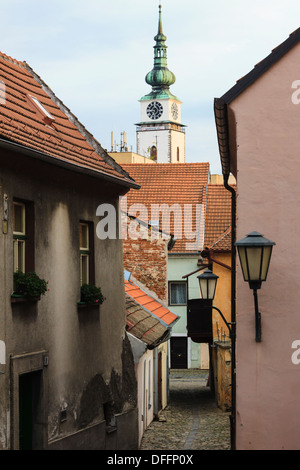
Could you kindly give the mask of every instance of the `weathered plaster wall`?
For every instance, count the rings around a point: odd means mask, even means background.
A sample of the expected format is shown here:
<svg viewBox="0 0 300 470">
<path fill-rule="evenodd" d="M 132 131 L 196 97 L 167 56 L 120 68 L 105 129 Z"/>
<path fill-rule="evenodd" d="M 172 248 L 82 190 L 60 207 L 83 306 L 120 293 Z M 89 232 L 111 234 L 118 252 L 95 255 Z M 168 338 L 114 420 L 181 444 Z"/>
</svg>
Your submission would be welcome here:
<svg viewBox="0 0 300 470">
<path fill-rule="evenodd" d="M 298 393 L 300 386 L 300 365 L 292 363 L 292 343 L 300 337 L 299 325 L 300 257 L 298 246 L 300 229 L 299 208 L 300 204 L 299 177 L 300 169 L 299 148 L 300 106 L 292 102 L 293 82 L 299 78 L 300 45 L 297 45 L 231 104 L 237 128 L 237 208 L 237 239 L 241 239 L 249 232 L 257 230 L 275 242 L 268 278 L 258 293 L 259 308 L 262 315 L 262 343 L 255 343 L 254 305 L 252 292 L 242 278 L 240 266 L 237 270 L 237 449 L 300 449 L 299 434 L 300 411 Z"/>
<path fill-rule="evenodd" d="M 77 303 L 80 299 L 79 240 L 79 220 L 93 221 L 95 229 L 99 220 L 96 216 L 96 208 L 103 202 L 110 202 L 118 207 L 118 195 L 112 187 L 101 181 L 87 180 L 62 170 L 56 170 L 38 162 L 33 165 L 25 156 L 14 161 L 16 155 L 6 155 L 11 168 L 1 168 L 0 183 L 3 192 L 8 194 L 9 212 L 8 235 L 0 234 L 0 249 L 4 267 L 0 275 L 1 312 L 0 317 L 0 339 L 6 342 L 7 362 L 1 381 L 1 410 L 2 448 L 10 447 L 9 429 L 17 428 L 18 423 L 11 423 L 9 392 L 11 383 L 9 357 L 21 356 L 29 352 L 46 350 L 48 355 L 47 375 L 49 384 L 47 409 L 48 429 L 48 440 L 56 443 L 81 430 L 86 426 L 98 425 L 104 418 L 103 404 L 110 402 L 114 413 L 120 414 L 136 407 L 136 385 L 132 355 L 125 331 L 125 313 L 122 245 L 120 240 L 99 240 L 95 234 L 95 284 L 101 286 L 105 299 L 99 310 L 78 310 Z M 35 219 L 35 271 L 49 282 L 49 291 L 35 304 L 11 304 L 10 295 L 13 290 L 13 262 L 12 203 L 14 197 L 34 201 Z M 66 411 L 66 420 L 60 420 L 62 410 Z M 13 395 L 12 400 L 17 403 L 18 397 Z"/>
</svg>

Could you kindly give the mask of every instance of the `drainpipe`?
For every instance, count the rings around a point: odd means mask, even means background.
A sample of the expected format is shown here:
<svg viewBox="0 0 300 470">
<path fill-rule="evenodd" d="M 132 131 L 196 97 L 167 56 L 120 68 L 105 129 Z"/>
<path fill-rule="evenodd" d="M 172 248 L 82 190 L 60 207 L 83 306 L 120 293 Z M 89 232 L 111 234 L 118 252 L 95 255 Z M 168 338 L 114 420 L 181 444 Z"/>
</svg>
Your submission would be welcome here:
<svg viewBox="0 0 300 470">
<path fill-rule="evenodd" d="M 231 393 L 232 409 L 230 418 L 231 436 L 231 450 L 236 450 L 236 250 L 234 244 L 236 240 L 236 191 L 228 184 L 229 174 L 224 174 L 224 187 L 232 194 L 231 205 L 231 224 L 232 228 L 231 247 L 231 319 Z"/>
</svg>

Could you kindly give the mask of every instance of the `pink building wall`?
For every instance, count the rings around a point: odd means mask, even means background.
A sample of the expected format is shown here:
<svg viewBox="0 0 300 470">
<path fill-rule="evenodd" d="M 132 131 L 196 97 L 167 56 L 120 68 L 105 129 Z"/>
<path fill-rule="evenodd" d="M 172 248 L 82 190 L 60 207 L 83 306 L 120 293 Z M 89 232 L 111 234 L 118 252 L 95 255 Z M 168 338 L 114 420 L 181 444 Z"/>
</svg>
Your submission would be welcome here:
<svg viewBox="0 0 300 470">
<path fill-rule="evenodd" d="M 297 349 L 292 348 L 294 341 L 300 339 L 300 251 L 299 247 L 300 233 L 300 104 L 293 103 L 292 98 L 296 98 L 296 90 L 291 85 L 300 78 L 300 45 L 298 44 L 243 92 L 229 105 L 230 127 L 236 131 L 237 162 L 237 241 L 253 230 L 261 232 L 265 237 L 275 241 L 268 278 L 258 293 L 259 308 L 262 315 L 262 342 L 256 344 L 253 293 L 243 280 L 239 262 L 237 268 L 237 292 L 236 419 L 236 449 L 300 449 L 300 363 L 291 358 L 297 359 Z"/>
</svg>

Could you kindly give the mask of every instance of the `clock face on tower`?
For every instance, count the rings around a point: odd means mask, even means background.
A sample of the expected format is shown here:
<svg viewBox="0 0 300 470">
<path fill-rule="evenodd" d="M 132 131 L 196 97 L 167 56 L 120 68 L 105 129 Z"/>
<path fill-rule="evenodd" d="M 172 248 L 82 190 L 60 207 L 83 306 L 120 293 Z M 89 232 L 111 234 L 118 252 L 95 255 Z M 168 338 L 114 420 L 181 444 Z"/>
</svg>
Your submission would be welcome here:
<svg viewBox="0 0 300 470">
<path fill-rule="evenodd" d="M 155 102 L 151 102 L 147 107 L 147 114 L 150 119 L 157 119 L 162 116 L 163 111 L 163 107 L 161 104 L 161 103 L 154 101 Z"/>
<path fill-rule="evenodd" d="M 178 107 L 176 103 L 173 103 L 171 107 L 172 118 L 173 117 L 176 121 L 178 117 Z"/>
</svg>

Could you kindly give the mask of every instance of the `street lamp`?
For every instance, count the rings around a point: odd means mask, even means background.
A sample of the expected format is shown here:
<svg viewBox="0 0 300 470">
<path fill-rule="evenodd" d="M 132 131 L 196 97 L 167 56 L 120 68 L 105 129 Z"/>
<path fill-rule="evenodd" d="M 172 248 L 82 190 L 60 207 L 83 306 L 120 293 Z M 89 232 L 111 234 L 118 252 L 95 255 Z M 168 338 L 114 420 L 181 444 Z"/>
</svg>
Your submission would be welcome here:
<svg viewBox="0 0 300 470">
<path fill-rule="evenodd" d="M 216 286 L 219 276 L 215 275 L 211 270 L 207 269 L 204 273 L 198 276 L 200 291 L 202 299 L 212 300 L 214 299 Z"/>
<path fill-rule="evenodd" d="M 261 288 L 262 281 L 266 281 L 273 247 L 276 243 L 263 237 L 263 235 L 255 231 L 250 233 L 243 239 L 235 243 L 238 250 L 239 257 L 244 279 L 247 282 L 249 282 L 249 286 L 253 291 L 255 306 L 256 332 L 256 342 L 261 342 L 261 315 L 258 308 L 257 290 Z"/>
<path fill-rule="evenodd" d="M 200 291 L 202 299 L 207 300 L 213 300 L 215 295 L 216 286 L 219 276 L 215 275 L 211 270 L 207 269 L 206 269 L 203 274 L 197 276 L 199 283 Z M 213 306 L 211 308 L 216 310 L 221 316 L 229 330 L 231 336 L 231 329 L 230 325 L 225 318 L 222 313 L 217 307 Z"/>
</svg>

